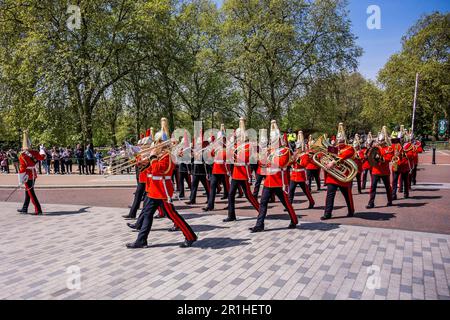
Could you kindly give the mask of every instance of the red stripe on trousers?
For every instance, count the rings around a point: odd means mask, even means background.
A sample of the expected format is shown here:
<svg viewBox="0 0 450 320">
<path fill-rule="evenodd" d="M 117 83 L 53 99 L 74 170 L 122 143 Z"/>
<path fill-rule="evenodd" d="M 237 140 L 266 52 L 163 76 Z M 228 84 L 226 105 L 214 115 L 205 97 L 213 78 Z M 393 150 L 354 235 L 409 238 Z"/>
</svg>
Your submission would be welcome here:
<svg viewBox="0 0 450 320">
<path fill-rule="evenodd" d="M 167 212 L 171 217 L 175 225 L 180 228 L 184 235 L 187 241 L 188 240 L 196 240 L 196 236 L 193 232 L 187 225 L 186 223 L 177 212 L 173 209 L 172 205 L 164 201 L 163 204 Z"/>
<path fill-rule="evenodd" d="M 315 204 L 315 202 L 313 198 L 312 199 L 312 195 L 309 188 L 309 185 L 305 183 L 305 193 L 308 199 L 311 204 Z"/>
<path fill-rule="evenodd" d="M 352 213 L 356 210 L 354 210 L 354 205 L 352 193 L 352 187 L 348 187 L 348 195 L 351 209 Z"/>
<path fill-rule="evenodd" d="M 286 204 L 286 209 L 287 209 L 291 219 L 294 224 L 298 224 L 298 217 L 297 217 L 295 212 L 288 198 L 286 193 L 283 190 L 282 194 L 283 193 L 284 200 Z"/>
<path fill-rule="evenodd" d="M 33 204 L 35 209 L 35 213 L 38 214 L 38 210 L 35 199 L 33 196 L 32 192 L 31 194 L 31 190 L 26 184 L 26 190 Z"/>
<path fill-rule="evenodd" d="M 249 181 L 245 181 L 245 185 L 247 197 L 248 201 L 249 200 L 253 206 L 258 212 L 259 214 L 259 204 L 253 195 L 250 191 Z"/>
</svg>

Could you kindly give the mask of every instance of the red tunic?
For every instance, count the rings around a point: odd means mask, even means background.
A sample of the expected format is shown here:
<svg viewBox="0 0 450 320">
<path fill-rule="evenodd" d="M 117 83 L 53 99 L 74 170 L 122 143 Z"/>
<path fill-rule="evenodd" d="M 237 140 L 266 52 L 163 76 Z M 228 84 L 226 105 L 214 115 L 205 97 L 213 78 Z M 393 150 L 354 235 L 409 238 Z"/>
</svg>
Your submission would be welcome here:
<svg viewBox="0 0 450 320">
<path fill-rule="evenodd" d="M 418 164 L 418 160 L 419 160 L 418 154 L 423 152 L 423 150 L 422 143 L 420 141 L 416 141 L 413 145 L 414 145 L 415 154 L 414 155 L 414 165 L 416 166 Z"/>
<path fill-rule="evenodd" d="M 361 150 L 359 150 L 359 151 L 355 149 L 354 154 L 353 161 L 357 164 L 358 168 L 358 173 L 361 173 L 363 170 L 363 163 L 364 159 L 365 158 L 361 157 Z"/>
<path fill-rule="evenodd" d="M 317 170 L 321 168 L 315 164 L 313 160 L 309 161 L 306 167 L 307 170 Z M 307 153 L 313 153 L 313 151 L 312 150 L 308 150 Z M 311 155 L 310 160 L 312 157 Z"/>
<path fill-rule="evenodd" d="M 372 174 L 374 175 L 385 176 L 389 176 L 390 174 L 390 169 L 389 164 L 392 159 L 394 151 L 394 150 L 391 146 L 381 147 L 377 146 L 380 150 L 380 154 L 382 158 L 380 162 L 375 166 L 372 167 Z"/>
<path fill-rule="evenodd" d="M 266 175 L 267 167 L 267 152 L 266 154 L 260 153 L 259 156 L 257 172 L 255 172 L 259 175 L 265 176 Z"/>
<path fill-rule="evenodd" d="M 288 179 L 286 167 L 288 166 L 291 161 L 291 152 L 289 148 L 285 147 L 281 147 L 273 151 L 269 154 L 268 159 L 266 175 L 264 182 L 264 186 L 270 188 L 275 188 L 284 187 L 288 184 Z"/>
<path fill-rule="evenodd" d="M 305 170 L 307 166 L 311 161 L 309 155 L 306 153 L 302 153 L 298 158 L 292 165 L 292 167 L 290 171 L 290 180 L 296 182 L 305 182 L 306 180 L 306 175 Z"/>
<path fill-rule="evenodd" d="M 249 178 L 249 168 L 248 168 L 250 156 L 250 144 L 248 143 L 243 144 L 239 143 L 236 150 L 235 154 L 233 171 L 232 175 L 232 179 L 237 180 L 248 180 Z"/>
<path fill-rule="evenodd" d="M 224 149 L 218 149 L 218 151 L 214 150 L 211 151 L 211 155 L 214 159 L 214 161 L 212 169 L 212 174 L 228 174 L 227 166 L 226 161 L 226 157 L 227 153 L 226 149 L 222 148 Z"/>
<path fill-rule="evenodd" d="M 355 153 L 355 149 L 352 146 L 344 144 L 340 144 L 337 146 L 338 154 L 337 152 L 337 157 L 342 160 L 352 159 L 353 158 Z M 332 184 L 344 187 L 350 187 L 352 183 L 351 181 L 346 183 L 344 183 L 338 180 L 331 175 L 330 174 L 326 174 L 325 183 L 328 184 Z"/>
<path fill-rule="evenodd" d="M 146 190 L 148 194 L 148 197 L 155 199 L 161 199 L 166 200 L 172 197 L 174 192 L 173 183 L 171 179 L 173 172 L 174 168 L 174 164 L 169 153 L 165 153 L 160 159 L 153 159 L 150 166 L 151 168 L 151 177 L 148 177 L 149 180 L 146 187 Z"/>
<path fill-rule="evenodd" d="M 415 161 L 416 159 L 417 153 L 415 147 L 412 143 L 405 143 L 405 146 L 404 144 L 403 149 L 406 155 L 406 165 L 405 165 L 407 168 L 404 172 L 410 171 L 416 163 Z"/>
<path fill-rule="evenodd" d="M 367 148 L 364 148 L 359 151 L 359 155 L 362 160 L 362 169 L 363 171 L 368 170 L 371 168 L 367 158 L 366 155 Z"/>
<path fill-rule="evenodd" d="M 19 159 L 19 174 L 23 174 L 25 173 L 28 177 L 29 180 L 38 178 L 37 177 L 37 172 L 35 167 L 38 161 L 44 160 L 46 158 L 38 152 L 34 150 L 28 150 L 21 153 L 20 152 Z"/>
</svg>

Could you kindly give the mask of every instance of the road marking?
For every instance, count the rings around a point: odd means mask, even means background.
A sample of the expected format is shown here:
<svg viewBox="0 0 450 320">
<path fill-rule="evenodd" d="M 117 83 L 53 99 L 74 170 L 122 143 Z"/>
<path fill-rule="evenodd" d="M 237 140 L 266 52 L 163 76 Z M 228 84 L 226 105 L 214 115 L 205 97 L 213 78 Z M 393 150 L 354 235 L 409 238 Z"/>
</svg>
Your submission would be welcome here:
<svg viewBox="0 0 450 320">
<path fill-rule="evenodd" d="M 419 183 L 412 187 L 415 189 L 450 189 L 450 183 L 440 183 L 426 182 L 422 182 L 424 183 Z"/>
</svg>

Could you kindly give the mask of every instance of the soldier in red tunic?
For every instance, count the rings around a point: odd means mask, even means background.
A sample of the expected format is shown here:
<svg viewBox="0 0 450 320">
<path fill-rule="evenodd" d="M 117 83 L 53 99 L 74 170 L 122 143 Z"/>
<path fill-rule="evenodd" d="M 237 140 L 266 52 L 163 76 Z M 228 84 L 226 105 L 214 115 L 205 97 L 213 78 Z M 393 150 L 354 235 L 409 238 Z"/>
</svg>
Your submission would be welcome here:
<svg viewBox="0 0 450 320">
<path fill-rule="evenodd" d="M 352 181 L 348 182 L 343 182 L 335 178 L 331 174 L 327 174 L 326 177 L 327 192 L 325 209 L 324 214 L 321 218 L 321 220 L 331 219 L 332 215 L 332 212 L 334 208 L 334 203 L 335 195 L 338 188 L 343 195 L 345 199 L 348 209 L 348 215 L 349 217 L 353 216 L 355 211 L 354 206 L 352 192 Z M 337 146 L 333 147 L 331 151 L 336 154 L 340 161 L 354 158 L 355 149 L 350 145 L 346 145 L 346 138 L 342 122 L 340 123 L 336 137 Z M 334 161 L 328 163 L 328 168 L 331 169 L 338 163 Z"/>
<path fill-rule="evenodd" d="M 221 129 L 218 133 L 211 150 L 210 155 L 213 160 L 212 172 L 210 180 L 210 193 L 207 206 L 202 211 L 210 211 L 214 210 L 215 200 L 219 184 L 223 184 L 224 188 L 224 194 L 222 199 L 227 199 L 230 187 L 229 178 L 230 174 L 226 159 L 227 152 L 226 149 L 226 143 L 225 128 L 222 123 Z"/>
<path fill-rule="evenodd" d="M 190 227 L 176 210 L 172 202 L 172 198 L 174 189 L 171 177 L 174 169 L 174 162 L 170 153 L 171 146 L 163 143 L 169 139 L 168 127 L 166 118 L 161 118 L 162 130 L 155 135 L 154 147 L 148 157 L 151 173 L 148 184 L 148 198 L 142 211 L 143 217 L 143 221 L 137 239 L 134 243 L 127 244 L 127 248 L 143 248 L 148 246 L 147 238 L 151 229 L 154 214 L 158 207 L 162 206 L 170 219 L 173 221 L 176 227 L 174 229 L 180 228 L 185 237 L 185 241 L 180 247 L 189 247 L 197 240 L 197 236 Z"/>
<path fill-rule="evenodd" d="M 311 160 L 308 153 L 306 151 L 306 144 L 304 140 L 304 136 L 302 131 L 298 131 L 296 146 L 296 151 L 293 157 L 292 167 L 290 171 L 289 196 L 289 200 L 292 205 L 295 194 L 296 186 L 299 185 L 309 201 L 309 205 L 308 209 L 314 208 L 315 202 L 312 197 L 310 189 L 306 183 L 306 175 L 305 171 L 307 166 Z"/>
<path fill-rule="evenodd" d="M 311 191 L 312 187 L 312 180 L 314 179 L 316 182 L 317 187 L 317 191 L 321 191 L 320 178 L 320 173 L 321 169 L 312 161 L 309 161 L 306 167 L 307 177 L 309 190 Z M 314 143 L 313 139 L 311 134 L 308 139 L 308 147 L 311 149 L 307 152 L 310 154 L 310 158 L 312 158 L 313 150 L 312 152 L 311 147 Z"/>
<path fill-rule="evenodd" d="M 236 146 L 233 155 L 233 170 L 228 201 L 228 217 L 222 221 L 227 222 L 234 221 L 236 220 L 235 209 L 235 198 L 238 187 L 241 186 L 246 197 L 255 209 L 259 212 L 259 205 L 256 199 L 253 195 L 250 189 L 250 171 L 249 167 L 250 157 L 250 145 L 245 128 L 245 119 L 240 118 L 239 128 L 236 131 Z"/>
<path fill-rule="evenodd" d="M 359 194 L 363 193 L 362 192 L 362 177 L 363 167 L 362 169 L 363 161 L 364 161 L 362 156 L 361 158 L 361 140 L 359 134 L 355 134 L 355 136 L 353 142 L 353 148 L 355 149 L 355 153 L 353 159 L 353 161 L 357 164 L 358 168 L 358 172 L 356 175 L 357 189 Z"/>
<path fill-rule="evenodd" d="M 366 189 L 367 180 L 367 176 L 370 174 L 371 168 L 369 161 L 368 161 L 366 153 L 368 149 L 372 147 L 373 139 L 372 134 L 373 133 L 369 132 L 366 138 L 366 141 L 362 144 L 362 148 L 359 152 L 359 156 L 362 161 L 362 172 L 363 170 L 362 179 L 362 190 Z"/>
<path fill-rule="evenodd" d="M 147 176 L 147 168 L 148 168 L 147 164 L 141 163 L 141 157 L 137 155 L 136 160 L 137 184 L 136 189 L 134 195 L 134 199 L 128 214 L 123 216 L 126 219 L 135 219 L 138 210 L 143 198 L 145 191 L 145 187 Z M 141 137 L 136 146 L 140 148 L 151 145 L 150 129 L 147 129 L 145 136 Z"/>
<path fill-rule="evenodd" d="M 275 120 L 272 120 L 271 124 L 270 139 L 270 149 L 267 164 L 266 177 L 264 181 L 264 185 L 261 197 L 259 212 L 255 226 L 250 229 L 252 233 L 264 231 L 264 223 L 267 212 L 267 206 L 272 195 L 275 194 L 280 200 L 283 205 L 288 211 L 291 221 L 287 228 L 294 229 L 298 223 L 298 218 L 288 198 L 288 175 L 287 168 L 291 162 L 292 158 L 292 154 L 289 148 L 285 145 L 283 145 L 278 127 Z"/>
<path fill-rule="evenodd" d="M 423 147 L 421 141 L 414 138 L 414 134 L 411 132 L 409 136 L 413 145 L 414 151 L 413 166 L 410 178 L 410 184 L 416 185 L 417 170 L 419 159 L 419 153 L 423 153 Z"/>
<path fill-rule="evenodd" d="M 382 132 L 378 133 L 377 144 L 374 148 L 379 148 L 379 156 L 376 160 L 377 164 L 371 168 L 372 178 L 369 203 L 365 208 L 370 209 L 374 208 L 374 204 L 375 198 L 377 191 L 378 182 L 382 180 L 385 186 L 386 191 L 386 195 L 388 200 L 387 206 L 392 206 L 392 194 L 390 180 L 390 169 L 389 165 L 392 159 L 394 153 L 394 149 L 388 145 L 388 140 L 387 131 L 385 126 L 383 126 Z"/>
<path fill-rule="evenodd" d="M 31 149 L 31 143 L 28 136 L 28 132 L 26 129 L 23 134 L 23 140 L 22 151 L 19 156 L 19 184 L 24 185 L 25 189 L 25 199 L 22 208 L 17 210 L 20 213 L 27 214 L 30 198 L 35 208 L 35 215 L 42 215 L 42 209 L 39 202 L 34 190 L 35 184 L 37 177 L 36 164 L 40 161 L 44 160 L 46 157 L 37 151 Z"/>
<path fill-rule="evenodd" d="M 399 132 L 393 131 L 391 135 L 391 147 L 393 148 L 392 169 L 392 200 L 397 200 L 397 192 L 399 181 L 404 187 L 404 197 L 409 199 L 409 173 L 411 169 L 411 165 L 408 159 L 404 148 L 402 144 L 403 140 L 403 132 L 402 128 Z M 408 146 L 406 143 L 405 145 L 407 148 Z"/>
</svg>

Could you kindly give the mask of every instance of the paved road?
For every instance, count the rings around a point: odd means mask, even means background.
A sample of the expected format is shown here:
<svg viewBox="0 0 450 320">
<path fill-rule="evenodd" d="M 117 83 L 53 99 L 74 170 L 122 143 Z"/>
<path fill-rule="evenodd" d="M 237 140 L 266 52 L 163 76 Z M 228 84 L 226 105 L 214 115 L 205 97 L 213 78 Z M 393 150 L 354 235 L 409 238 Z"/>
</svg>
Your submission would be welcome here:
<svg viewBox="0 0 450 320">
<path fill-rule="evenodd" d="M 3 203 L 0 218 L 0 232 L 2 236 L 0 247 L 0 299 L 307 299 L 450 299 L 450 235 L 445 235 L 320 223 L 301 223 L 297 230 L 286 229 L 288 221 L 281 219 L 272 219 L 267 222 L 268 232 L 250 234 L 247 229 L 254 224 L 253 219 L 242 218 L 237 222 L 226 224 L 216 215 L 185 214 L 187 219 L 199 236 L 199 240 L 193 248 L 182 249 L 177 246 L 183 240 L 181 234 L 166 232 L 170 225 L 167 219 L 156 220 L 150 237 L 151 249 L 127 250 L 123 244 L 135 240 L 136 234 L 126 227 L 120 215 L 126 213 L 126 209 L 60 205 L 46 205 L 46 216 L 21 215 L 14 213 L 17 203 Z"/>
</svg>

